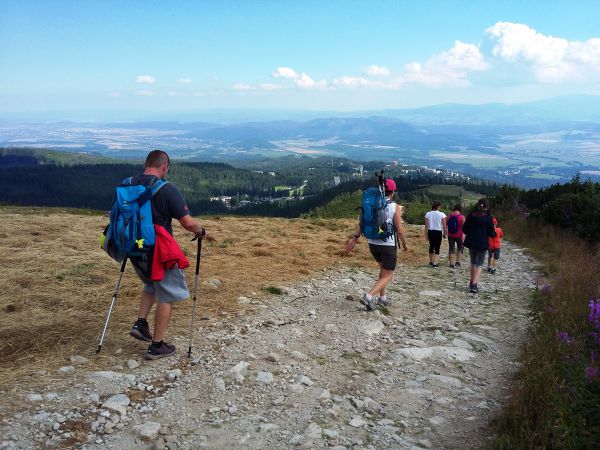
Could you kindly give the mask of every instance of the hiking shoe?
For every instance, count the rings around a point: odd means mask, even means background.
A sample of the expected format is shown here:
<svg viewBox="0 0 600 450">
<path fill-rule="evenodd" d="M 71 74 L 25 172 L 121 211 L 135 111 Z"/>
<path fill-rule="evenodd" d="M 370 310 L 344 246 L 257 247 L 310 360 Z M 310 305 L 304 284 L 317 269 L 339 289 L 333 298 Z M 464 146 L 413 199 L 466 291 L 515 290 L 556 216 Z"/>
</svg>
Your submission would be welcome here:
<svg viewBox="0 0 600 450">
<path fill-rule="evenodd" d="M 152 341 L 152 335 L 149 330 L 148 323 L 137 320 L 131 329 L 130 334 L 131 336 L 139 340 L 150 342 Z"/>
<path fill-rule="evenodd" d="M 377 300 L 377 305 L 382 306 L 391 306 L 393 302 L 391 301 L 393 300 L 389 299 L 384 300 L 380 297 L 378 297 Z"/>
<path fill-rule="evenodd" d="M 469 292 L 475 294 L 479 293 L 479 289 L 477 284 L 471 284 L 469 288 Z"/>
<path fill-rule="evenodd" d="M 492 273 L 492 268 L 491 267 L 487 267 L 487 271 L 488 273 Z"/>
<path fill-rule="evenodd" d="M 455 265 L 456 267 L 460 267 L 461 265 L 459 261 L 456 261 Z"/>
<path fill-rule="evenodd" d="M 375 309 L 374 299 L 370 300 L 368 299 L 366 294 L 360 299 L 360 303 L 364 305 L 365 306 L 367 310 L 371 311 Z"/>
<path fill-rule="evenodd" d="M 146 354 L 145 355 L 145 359 L 155 360 L 160 358 L 172 356 L 176 353 L 176 349 L 174 345 L 169 344 L 163 341 L 160 346 L 156 346 L 152 344 L 150 345 Z"/>
<path fill-rule="evenodd" d="M 451 263 L 449 267 L 452 269 L 456 268 L 454 267 L 456 266 L 452 264 Z"/>
<path fill-rule="evenodd" d="M 435 265 L 434 264 L 434 263 L 430 261 L 429 264 L 431 266 Z"/>
<path fill-rule="evenodd" d="M 437 264 L 432 264 L 432 267 L 435 268 L 439 268 L 439 265 Z"/>
<path fill-rule="evenodd" d="M 496 269 L 494 268 L 492 268 L 490 273 L 493 274 L 495 274 L 496 273 Z"/>
</svg>

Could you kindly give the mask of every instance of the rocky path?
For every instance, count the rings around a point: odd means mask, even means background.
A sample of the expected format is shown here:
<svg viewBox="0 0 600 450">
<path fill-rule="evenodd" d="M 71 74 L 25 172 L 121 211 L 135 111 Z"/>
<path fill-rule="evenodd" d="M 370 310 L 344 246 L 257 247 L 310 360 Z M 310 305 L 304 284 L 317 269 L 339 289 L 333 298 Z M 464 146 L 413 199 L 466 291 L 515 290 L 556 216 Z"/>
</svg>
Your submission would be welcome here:
<svg viewBox="0 0 600 450">
<path fill-rule="evenodd" d="M 192 363 L 183 353 L 188 349 L 186 337 L 175 342 L 182 354 L 157 362 L 123 358 L 122 366 L 109 373 L 78 369 L 78 359 L 56 376 L 56 384 L 46 389 L 13 391 L 1 407 L 0 449 L 80 446 L 84 448 L 227 449 L 345 448 L 390 449 L 484 449 L 492 438 L 488 420 L 498 411 L 507 392 L 508 382 L 518 365 L 514 361 L 528 325 L 527 315 L 530 292 L 535 287 L 535 262 L 510 243 L 505 243 L 495 285 L 492 274 L 482 273 L 481 294 L 468 294 L 468 268 L 454 272 L 445 267 L 400 267 L 388 293 L 395 301 L 391 307 L 368 313 L 357 299 L 371 284 L 376 272 L 349 268 L 340 268 L 286 289 L 284 294 L 267 299 L 240 298 L 249 311 L 235 319 L 209 320 L 196 337 Z M 18 400 L 29 406 L 15 413 Z"/>
</svg>

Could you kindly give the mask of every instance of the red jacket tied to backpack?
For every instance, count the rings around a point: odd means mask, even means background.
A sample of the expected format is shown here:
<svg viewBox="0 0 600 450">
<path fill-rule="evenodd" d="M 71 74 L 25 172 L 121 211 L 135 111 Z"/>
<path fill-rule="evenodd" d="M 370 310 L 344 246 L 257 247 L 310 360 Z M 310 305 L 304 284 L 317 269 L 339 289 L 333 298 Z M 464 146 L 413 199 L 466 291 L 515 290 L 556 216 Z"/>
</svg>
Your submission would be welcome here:
<svg viewBox="0 0 600 450">
<path fill-rule="evenodd" d="M 156 237 L 151 270 L 151 281 L 161 281 L 164 277 L 165 271 L 173 269 L 176 265 L 181 269 L 187 268 L 190 264 L 175 240 L 164 227 L 154 224 Z"/>
</svg>

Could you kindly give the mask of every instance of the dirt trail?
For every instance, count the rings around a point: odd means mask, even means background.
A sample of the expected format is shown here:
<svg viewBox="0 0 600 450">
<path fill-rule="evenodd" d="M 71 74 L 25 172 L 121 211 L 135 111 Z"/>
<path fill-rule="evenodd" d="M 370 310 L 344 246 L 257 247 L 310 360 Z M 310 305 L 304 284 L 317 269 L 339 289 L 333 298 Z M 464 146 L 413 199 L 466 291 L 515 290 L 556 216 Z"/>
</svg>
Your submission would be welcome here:
<svg viewBox="0 0 600 450">
<path fill-rule="evenodd" d="M 89 449 L 179 448 L 239 449 L 330 448 L 417 449 L 421 448 L 484 449 L 492 437 L 488 421 L 502 405 L 511 376 L 519 365 L 515 361 L 528 324 L 528 303 L 535 284 L 535 262 L 518 248 L 505 241 L 497 277 L 483 273 L 480 295 L 467 293 L 468 267 L 455 271 L 446 268 L 400 266 L 388 294 L 395 302 L 387 309 L 368 313 L 357 299 L 371 284 L 376 272 L 343 267 L 286 288 L 285 294 L 264 300 L 240 298 L 249 308 L 235 319 L 211 319 L 195 337 L 193 365 L 186 357 L 187 337 L 175 341 L 180 353 L 177 357 L 155 362 L 123 358 L 123 363 L 112 371 L 96 372 L 80 369 L 76 362 L 44 389 L 6 391 L 1 409 L 0 448 L 34 448 L 76 445 Z"/>
</svg>

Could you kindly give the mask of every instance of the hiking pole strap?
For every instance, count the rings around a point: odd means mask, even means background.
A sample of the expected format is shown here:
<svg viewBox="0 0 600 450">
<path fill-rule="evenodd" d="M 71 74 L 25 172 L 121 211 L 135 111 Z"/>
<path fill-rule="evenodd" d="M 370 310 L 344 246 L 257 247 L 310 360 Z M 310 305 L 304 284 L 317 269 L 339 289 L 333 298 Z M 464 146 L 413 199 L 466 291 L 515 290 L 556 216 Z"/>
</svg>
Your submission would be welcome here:
<svg viewBox="0 0 600 450">
<path fill-rule="evenodd" d="M 119 290 L 122 279 L 124 275 L 124 272 L 127 261 L 127 258 L 124 258 L 121 266 L 120 273 L 118 280 L 116 284 L 111 303 L 107 316 L 101 337 L 96 353 L 100 353 L 107 330 L 110 318 Z"/>
</svg>

